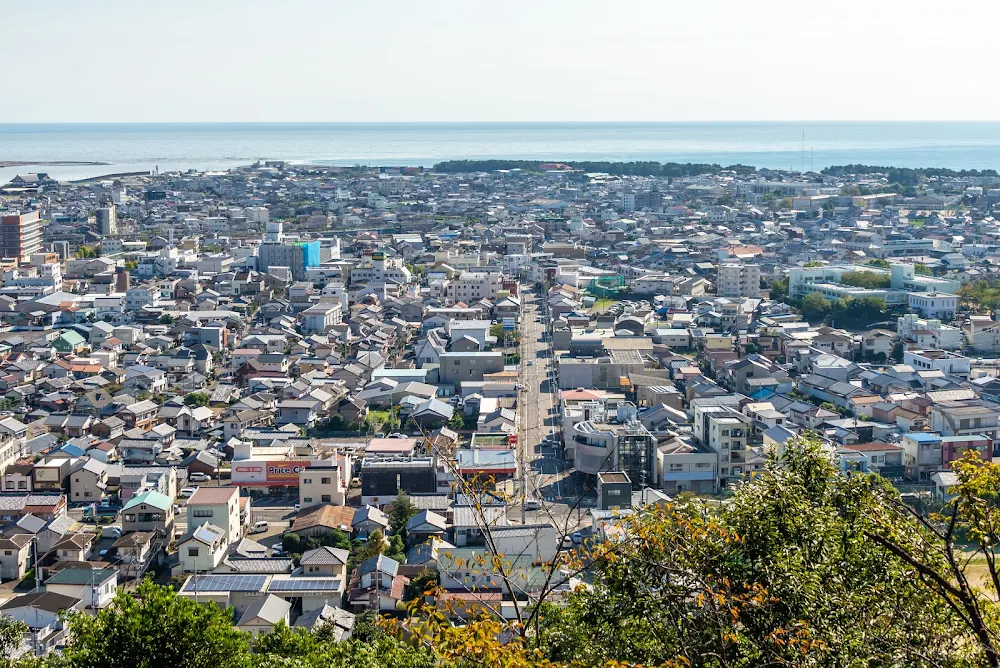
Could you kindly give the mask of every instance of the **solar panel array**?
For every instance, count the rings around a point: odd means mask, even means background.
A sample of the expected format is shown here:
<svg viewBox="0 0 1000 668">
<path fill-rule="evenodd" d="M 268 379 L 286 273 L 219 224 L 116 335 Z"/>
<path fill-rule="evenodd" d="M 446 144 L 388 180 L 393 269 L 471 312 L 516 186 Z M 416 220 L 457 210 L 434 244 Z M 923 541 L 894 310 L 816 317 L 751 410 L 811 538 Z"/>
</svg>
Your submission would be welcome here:
<svg viewBox="0 0 1000 668">
<path fill-rule="evenodd" d="M 200 575 L 195 577 L 185 586 L 185 591 L 196 591 L 200 592 L 221 591 L 261 591 L 269 576 L 265 575 Z"/>
<path fill-rule="evenodd" d="M 268 591 L 339 591 L 341 584 L 340 578 L 289 578 L 287 579 L 273 579 L 268 587 Z"/>
</svg>

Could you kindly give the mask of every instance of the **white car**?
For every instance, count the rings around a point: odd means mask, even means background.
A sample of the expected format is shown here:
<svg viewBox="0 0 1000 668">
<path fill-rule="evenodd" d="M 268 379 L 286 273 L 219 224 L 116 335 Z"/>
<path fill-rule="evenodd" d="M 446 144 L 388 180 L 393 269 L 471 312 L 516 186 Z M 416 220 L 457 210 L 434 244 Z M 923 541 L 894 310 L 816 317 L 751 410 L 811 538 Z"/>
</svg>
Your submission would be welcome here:
<svg viewBox="0 0 1000 668">
<path fill-rule="evenodd" d="M 198 488 L 196 487 L 186 487 L 181 490 L 178 495 L 179 498 L 189 498 L 194 495 Z"/>
<path fill-rule="evenodd" d="M 200 472 L 194 472 L 189 475 L 189 480 L 193 482 L 207 482 L 212 479 L 210 475 Z"/>
</svg>

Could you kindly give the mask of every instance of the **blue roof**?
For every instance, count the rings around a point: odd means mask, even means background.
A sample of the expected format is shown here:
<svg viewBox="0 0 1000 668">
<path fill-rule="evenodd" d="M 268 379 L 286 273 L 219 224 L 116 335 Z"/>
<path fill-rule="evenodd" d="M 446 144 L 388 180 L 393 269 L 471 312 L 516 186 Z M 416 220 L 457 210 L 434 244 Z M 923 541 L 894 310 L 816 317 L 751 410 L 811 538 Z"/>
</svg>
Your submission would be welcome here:
<svg viewBox="0 0 1000 668">
<path fill-rule="evenodd" d="M 172 504 L 172 500 L 164 494 L 154 491 L 149 491 L 134 497 L 124 506 L 123 510 L 129 509 L 143 503 L 153 506 L 162 510 L 166 510 L 170 508 Z"/>
<path fill-rule="evenodd" d="M 913 432 L 904 434 L 905 437 L 916 442 L 921 443 L 940 442 L 941 438 L 940 434 L 923 432 Z"/>
<path fill-rule="evenodd" d="M 86 453 L 83 449 L 77 446 L 68 443 L 59 448 L 59 451 L 72 456 L 77 457 L 81 457 Z"/>
</svg>

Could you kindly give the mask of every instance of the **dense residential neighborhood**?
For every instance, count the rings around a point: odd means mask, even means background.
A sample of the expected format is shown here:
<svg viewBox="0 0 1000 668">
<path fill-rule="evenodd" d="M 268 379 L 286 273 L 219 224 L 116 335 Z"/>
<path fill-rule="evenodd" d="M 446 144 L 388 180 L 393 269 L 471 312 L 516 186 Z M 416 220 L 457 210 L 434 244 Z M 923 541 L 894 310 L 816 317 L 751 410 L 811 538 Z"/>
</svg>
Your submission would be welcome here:
<svg viewBox="0 0 1000 668">
<path fill-rule="evenodd" d="M 616 539 L 620 519 L 682 496 L 725 499 L 803 433 L 819 439 L 827 458 L 843 471 L 875 473 L 915 498 L 943 501 L 956 481 L 951 463 L 972 456 L 988 462 L 1000 451 L 1000 217 L 1000 176 L 927 176 L 905 189 L 884 174 L 725 169 L 684 176 L 625 176 L 542 163 L 533 169 L 344 168 L 265 162 L 231 171 L 120 175 L 74 183 L 23 173 L 0 189 L 0 581 L 0 613 L 27 623 L 22 652 L 44 656 L 66 644 L 65 611 L 97 612 L 146 577 L 175 586 L 178 596 L 235 610 L 233 626 L 258 637 L 280 624 L 309 629 L 330 623 L 343 641 L 366 610 L 399 616 L 433 579 L 440 608 L 457 619 L 475 607 L 514 620 L 521 605 L 588 586 L 585 578 L 568 570 L 554 587 L 546 567 L 561 552 Z M 499 585 L 495 556 L 510 559 Z"/>
</svg>

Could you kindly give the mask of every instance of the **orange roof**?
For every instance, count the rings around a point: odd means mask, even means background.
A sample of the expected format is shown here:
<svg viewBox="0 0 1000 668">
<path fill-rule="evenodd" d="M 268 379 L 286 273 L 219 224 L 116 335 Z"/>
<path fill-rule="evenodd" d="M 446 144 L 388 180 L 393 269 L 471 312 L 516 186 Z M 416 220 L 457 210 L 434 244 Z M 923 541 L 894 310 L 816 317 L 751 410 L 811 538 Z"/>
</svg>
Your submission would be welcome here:
<svg viewBox="0 0 1000 668">
<path fill-rule="evenodd" d="M 580 401 L 595 400 L 599 398 L 599 395 L 582 389 L 575 390 L 567 390 L 562 392 L 561 396 L 564 401 Z"/>
</svg>

